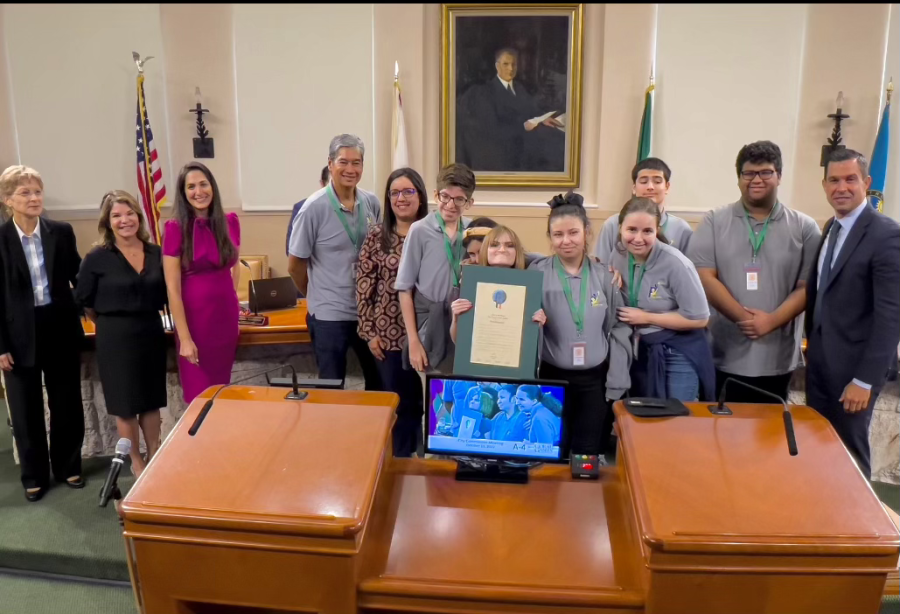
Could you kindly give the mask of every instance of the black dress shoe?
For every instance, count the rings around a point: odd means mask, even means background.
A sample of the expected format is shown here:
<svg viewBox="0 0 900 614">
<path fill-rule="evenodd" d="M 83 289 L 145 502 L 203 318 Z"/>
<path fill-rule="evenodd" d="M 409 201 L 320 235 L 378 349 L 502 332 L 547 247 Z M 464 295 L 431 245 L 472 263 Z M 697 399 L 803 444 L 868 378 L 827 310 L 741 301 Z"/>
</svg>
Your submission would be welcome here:
<svg viewBox="0 0 900 614">
<path fill-rule="evenodd" d="M 35 502 L 40 500 L 44 495 L 45 491 L 44 487 L 38 490 L 33 492 L 25 491 L 25 495 L 26 499 L 30 502 Z"/>
<path fill-rule="evenodd" d="M 83 489 L 86 485 L 86 480 L 80 476 L 73 480 L 68 479 L 63 482 L 69 487 L 75 489 Z"/>
</svg>

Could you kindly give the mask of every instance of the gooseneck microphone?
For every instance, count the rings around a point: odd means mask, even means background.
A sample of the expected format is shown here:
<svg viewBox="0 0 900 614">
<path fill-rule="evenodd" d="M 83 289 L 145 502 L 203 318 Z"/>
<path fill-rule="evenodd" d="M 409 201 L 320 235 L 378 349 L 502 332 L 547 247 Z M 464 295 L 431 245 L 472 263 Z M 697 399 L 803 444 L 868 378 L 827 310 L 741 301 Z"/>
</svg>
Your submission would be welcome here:
<svg viewBox="0 0 900 614">
<path fill-rule="evenodd" d="M 258 299 L 256 294 L 254 281 L 252 278 L 252 269 L 249 264 L 246 260 L 240 259 L 239 262 L 249 270 L 251 271 L 251 278 L 249 281 L 250 301 L 249 302 L 252 307 L 254 315 L 258 315 Z"/>
<path fill-rule="evenodd" d="M 708 408 L 710 412 L 716 415 L 731 415 L 733 412 L 724 405 L 725 401 L 725 395 L 728 384 L 733 382 L 764 395 L 778 400 L 783 405 L 783 418 L 789 452 L 792 457 L 798 455 L 798 450 L 793 425 L 792 416 L 787 403 L 783 398 L 775 394 L 734 378 L 727 378 L 723 384 L 717 405 L 709 405 Z"/>
<path fill-rule="evenodd" d="M 120 495 L 116 495 L 118 489 L 117 484 L 117 479 L 126 459 L 129 456 L 132 445 L 131 440 L 127 438 L 120 438 L 116 445 L 115 454 L 112 460 L 111 466 L 100 494 L 99 503 L 99 507 L 106 507 L 111 497 L 115 495 L 118 499 Z"/>
<path fill-rule="evenodd" d="M 308 392 L 299 390 L 297 382 L 296 372 L 293 366 L 289 364 L 279 365 L 279 366 L 257 372 L 250 376 L 244 377 L 229 383 L 219 388 L 213 395 L 204 405 L 188 431 L 189 436 L 195 436 L 200 427 L 210 411 L 215 400 L 222 391 L 232 386 L 272 372 L 280 369 L 289 368 L 292 372 L 292 391 L 285 396 L 285 399 L 292 400 L 303 400 L 308 396 Z"/>
</svg>

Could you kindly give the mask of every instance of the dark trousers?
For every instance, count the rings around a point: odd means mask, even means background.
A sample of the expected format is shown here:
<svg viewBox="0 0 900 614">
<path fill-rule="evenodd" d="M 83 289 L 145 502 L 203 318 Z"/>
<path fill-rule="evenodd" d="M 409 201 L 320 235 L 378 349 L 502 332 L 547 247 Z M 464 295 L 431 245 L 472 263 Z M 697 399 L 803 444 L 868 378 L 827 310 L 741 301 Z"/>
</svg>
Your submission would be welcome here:
<svg viewBox="0 0 900 614">
<path fill-rule="evenodd" d="M 869 440 L 869 429 L 875 403 L 881 387 L 873 385 L 868 405 L 865 410 L 855 413 L 846 412 L 840 399 L 848 382 L 836 377 L 830 373 L 822 355 L 820 332 L 816 331 L 808 341 L 806 376 L 806 386 L 807 404 L 828 419 L 843 443 L 856 460 L 862 473 L 869 479 L 871 478 L 871 462 Z"/>
<path fill-rule="evenodd" d="M 791 379 L 794 372 L 778 375 L 754 377 L 744 376 L 723 372 L 716 369 L 716 398 L 718 399 L 726 379 L 731 378 L 765 390 L 787 400 Z M 777 404 L 776 400 L 735 383 L 730 383 L 727 388 L 725 401 L 737 403 L 750 403 Z"/>
<path fill-rule="evenodd" d="M 81 449 L 84 436 L 84 412 L 82 404 L 80 376 L 80 347 L 61 347 L 54 323 L 52 306 L 35 307 L 36 343 L 36 358 L 34 366 L 13 365 L 13 370 L 5 373 L 6 388 L 14 435 L 20 460 L 21 480 L 24 488 L 49 487 L 51 469 L 55 479 L 60 482 L 81 474 Z M 49 451 L 44 414 L 43 387 L 45 383 L 50 416 Z"/>
<path fill-rule="evenodd" d="M 375 361 L 386 391 L 396 393 L 400 398 L 396 413 L 396 421 L 392 430 L 393 452 L 394 457 L 410 457 L 417 448 L 418 438 L 422 431 L 423 405 L 423 389 L 421 380 L 417 371 L 404 369 L 401 350 L 384 351 L 385 361 Z"/>
<path fill-rule="evenodd" d="M 319 320 L 313 315 L 307 314 L 307 322 L 318 367 L 318 378 L 323 379 L 334 379 L 345 380 L 347 351 L 352 348 L 357 356 L 362 369 L 365 381 L 365 390 L 378 391 L 383 389 L 376 362 L 366 342 L 358 336 L 357 321 L 329 321 Z"/>
<path fill-rule="evenodd" d="M 607 363 L 583 370 L 565 369 L 559 368 L 546 362 L 542 362 L 539 371 L 539 379 L 551 379 L 567 381 L 562 440 L 564 453 L 585 454 L 604 454 L 609 450 L 613 419 L 613 415 L 605 396 L 606 388 Z"/>
</svg>

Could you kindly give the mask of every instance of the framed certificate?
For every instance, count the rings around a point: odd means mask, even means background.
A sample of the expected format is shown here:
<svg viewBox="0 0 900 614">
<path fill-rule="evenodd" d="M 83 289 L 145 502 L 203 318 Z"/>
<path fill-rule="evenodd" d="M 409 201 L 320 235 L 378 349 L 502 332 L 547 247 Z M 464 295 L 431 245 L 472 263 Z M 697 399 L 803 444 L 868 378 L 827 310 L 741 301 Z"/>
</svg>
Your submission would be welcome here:
<svg viewBox="0 0 900 614">
<path fill-rule="evenodd" d="M 536 271 L 470 265 L 463 267 L 460 297 L 472 301 L 473 309 L 460 316 L 457 325 L 457 338 L 454 365 L 454 375 L 507 377 L 518 379 L 535 379 L 538 355 L 539 325 L 532 321 L 533 314 L 541 308 L 543 273 Z"/>
</svg>

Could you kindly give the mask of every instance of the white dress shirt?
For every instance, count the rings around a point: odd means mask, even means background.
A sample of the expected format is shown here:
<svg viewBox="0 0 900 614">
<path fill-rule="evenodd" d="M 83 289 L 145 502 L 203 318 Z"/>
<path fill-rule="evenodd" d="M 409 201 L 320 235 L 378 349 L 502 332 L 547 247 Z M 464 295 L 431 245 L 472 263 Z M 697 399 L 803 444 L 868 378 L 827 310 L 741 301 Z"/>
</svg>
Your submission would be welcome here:
<svg viewBox="0 0 900 614">
<path fill-rule="evenodd" d="M 13 218 L 14 225 L 21 242 L 25 254 L 34 293 L 34 302 L 35 306 L 49 305 L 51 301 L 48 277 L 45 264 L 43 247 L 40 232 L 40 222 L 38 222 L 31 236 L 25 234 Z"/>
</svg>

